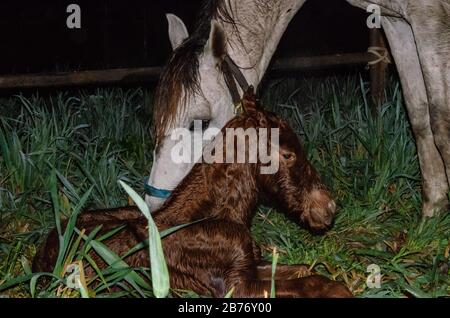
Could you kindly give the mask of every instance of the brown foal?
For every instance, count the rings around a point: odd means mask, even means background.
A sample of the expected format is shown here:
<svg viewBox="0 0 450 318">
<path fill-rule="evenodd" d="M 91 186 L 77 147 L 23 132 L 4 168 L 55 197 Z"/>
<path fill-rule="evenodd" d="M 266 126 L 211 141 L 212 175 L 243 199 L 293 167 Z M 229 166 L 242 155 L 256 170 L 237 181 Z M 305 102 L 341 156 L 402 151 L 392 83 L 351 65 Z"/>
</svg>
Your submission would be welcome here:
<svg viewBox="0 0 450 318">
<path fill-rule="evenodd" d="M 313 230 L 323 230 L 331 225 L 337 207 L 318 174 L 306 158 L 297 136 L 287 123 L 272 113 L 262 110 L 251 89 L 243 97 L 244 112 L 230 121 L 222 130 L 224 136 L 227 132 L 226 128 L 279 128 L 279 170 L 273 174 L 260 174 L 261 163 L 197 163 L 165 203 L 153 216 L 159 230 L 163 230 L 202 219 L 204 220 L 184 228 L 163 239 L 163 248 L 170 274 L 171 288 L 192 291 L 202 295 L 222 297 L 234 287 L 233 297 L 264 297 L 271 290 L 271 265 L 261 260 L 260 250 L 253 240 L 250 229 L 258 202 L 263 199 L 265 203 L 274 206 L 295 221 Z M 120 256 L 148 237 L 147 221 L 135 206 L 81 213 L 77 222 L 77 228 L 84 229 L 88 233 L 99 225 L 103 225 L 99 235 L 124 224 L 123 230 L 103 242 Z M 275 277 L 276 297 L 352 297 L 351 293 L 344 285 L 319 275 L 308 275 L 308 268 L 304 265 L 278 265 Z M 57 233 L 53 229 L 37 254 L 33 266 L 34 271 L 51 271 L 57 258 L 58 244 Z M 148 249 L 143 249 L 123 259 L 132 267 L 149 267 Z M 107 266 L 94 251 L 90 255 L 101 269 Z M 88 267 L 86 275 L 94 274 L 93 269 Z M 224 154 L 227 148 L 224 143 Z"/>
</svg>

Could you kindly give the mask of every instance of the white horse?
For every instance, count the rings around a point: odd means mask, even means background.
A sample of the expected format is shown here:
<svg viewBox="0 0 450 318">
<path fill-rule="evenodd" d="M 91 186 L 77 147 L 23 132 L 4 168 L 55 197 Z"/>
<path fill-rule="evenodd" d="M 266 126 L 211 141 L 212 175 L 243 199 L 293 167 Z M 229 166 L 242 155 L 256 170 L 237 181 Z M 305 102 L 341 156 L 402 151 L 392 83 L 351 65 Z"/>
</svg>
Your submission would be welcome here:
<svg viewBox="0 0 450 318">
<path fill-rule="evenodd" d="M 306 0 L 215 0 L 207 2 L 193 34 L 189 36 L 186 27 L 180 19 L 173 15 L 168 15 L 169 35 L 174 52 L 163 74 L 157 90 L 154 114 L 155 135 L 157 143 L 152 170 L 146 185 L 146 201 L 152 210 L 159 208 L 170 193 L 188 172 L 198 158 L 194 157 L 191 164 L 177 164 L 172 161 L 171 151 L 176 142 L 170 139 L 172 130 L 177 127 L 192 128 L 194 120 L 201 120 L 210 127 L 221 128 L 234 115 L 234 105 L 222 73 L 218 67 L 226 54 L 239 65 L 249 83 L 256 87 L 261 80 L 288 24 Z M 450 6 L 448 0 L 429 0 L 425 1 L 407 0 L 347 0 L 348 2 L 365 10 L 369 4 L 379 5 L 382 10 L 381 22 L 388 39 L 400 76 L 408 112 L 416 139 L 423 184 L 423 216 L 430 216 L 448 204 L 447 196 L 450 179 L 450 97 L 448 60 L 450 56 Z M 191 130 L 192 136 L 202 131 Z"/>
</svg>

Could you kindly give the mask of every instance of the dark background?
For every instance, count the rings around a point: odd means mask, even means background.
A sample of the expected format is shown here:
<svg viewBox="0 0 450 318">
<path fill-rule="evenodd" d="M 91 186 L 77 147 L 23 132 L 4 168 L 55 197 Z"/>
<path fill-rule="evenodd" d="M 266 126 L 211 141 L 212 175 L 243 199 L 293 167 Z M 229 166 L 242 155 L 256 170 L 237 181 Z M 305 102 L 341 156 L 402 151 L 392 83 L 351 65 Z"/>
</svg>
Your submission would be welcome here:
<svg viewBox="0 0 450 318">
<path fill-rule="evenodd" d="M 192 30 L 196 16 L 200 9 L 202 0 L 129 0 L 125 1 L 95 0 L 38 0 L 0 0 L 0 74 L 14 74 L 145 66 L 159 66 L 165 63 L 171 50 L 167 32 L 167 24 L 165 13 L 171 12 L 177 15 L 186 23 L 188 30 Z M 316 55 L 350 52 L 362 52 L 367 49 L 369 38 L 365 22 L 367 15 L 364 11 L 353 7 L 342 0 L 308 0 L 291 23 L 281 42 L 276 56 L 287 56 Z M 71 30 L 66 27 L 66 8 L 71 2 L 81 6 L 81 30 Z"/>
</svg>

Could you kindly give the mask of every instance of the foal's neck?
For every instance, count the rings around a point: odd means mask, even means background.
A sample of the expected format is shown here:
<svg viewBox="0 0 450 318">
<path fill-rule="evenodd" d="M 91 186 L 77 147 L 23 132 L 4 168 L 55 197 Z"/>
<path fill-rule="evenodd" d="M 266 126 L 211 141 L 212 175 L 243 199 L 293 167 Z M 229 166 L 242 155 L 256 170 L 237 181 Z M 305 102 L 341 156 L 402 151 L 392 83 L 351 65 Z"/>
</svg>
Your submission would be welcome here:
<svg viewBox="0 0 450 318">
<path fill-rule="evenodd" d="M 159 210 L 154 213 L 156 223 L 163 228 L 184 224 L 205 218 L 225 219 L 229 221 L 243 224 L 250 227 L 251 223 L 258 200 L 258 189 L 256 181 L 255 167 L 249 164 L 215 164 L 197 163 L 185 178 L 174 191 L 171 197 Z"/>
</svg>

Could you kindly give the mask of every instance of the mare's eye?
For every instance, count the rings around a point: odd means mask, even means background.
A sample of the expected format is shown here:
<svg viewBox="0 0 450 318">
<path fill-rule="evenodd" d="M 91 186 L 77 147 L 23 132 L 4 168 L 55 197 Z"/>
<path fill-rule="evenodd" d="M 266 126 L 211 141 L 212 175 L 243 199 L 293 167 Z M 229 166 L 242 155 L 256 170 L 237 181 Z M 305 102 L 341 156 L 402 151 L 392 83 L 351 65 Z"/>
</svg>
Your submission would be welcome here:
<svg viewBox="0 0 450 318">
<path fill-rule="evenodd" d="M 193 132 L 196 127 L 196 126 L 200 126 L 200 123 L 203 131 L 204 131 L 209 127 L 210 121 L 209 119 L 197 119 L 192 121 L 189 127 L 189 130 Z"/>
</svg>

